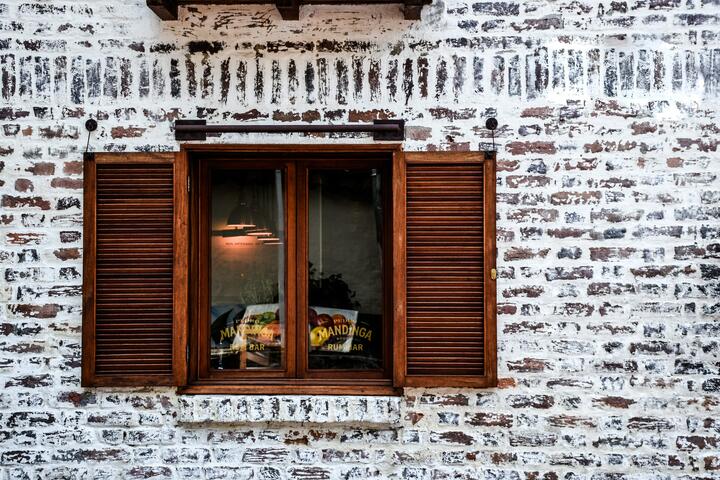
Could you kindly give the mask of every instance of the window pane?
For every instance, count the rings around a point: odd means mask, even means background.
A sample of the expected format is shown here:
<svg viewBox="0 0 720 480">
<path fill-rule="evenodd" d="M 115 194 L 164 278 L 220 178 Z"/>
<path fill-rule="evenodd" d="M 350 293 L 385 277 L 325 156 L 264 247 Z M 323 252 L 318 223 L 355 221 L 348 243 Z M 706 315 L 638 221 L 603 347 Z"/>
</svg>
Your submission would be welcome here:
<svg viewBox="0 0 720 480">
<path fill-rule="evenodd" d="M 285 237 L 284 226 L 283 176 L 281 170 L 216 170 L 211 173 L 211 233 L 210 244 L 211 266 L 210 276 L 211 322 L 211 367 L 217 369 L 260 369 L 279 368 L 283 366 L 282 353 L 285 345 L 284 250 Z"/>
<path fill-rule="evenodd" d="M 383 220 L 381 182 L 381 172 L 376 169 L 358 169 L 354 170 L 310 170 L 308 178 L 308 246 L 309 268 L 308 291 L 309 369 L 376 369 L 382 367 L 383 332 L 383 269 L 382 262 Z"/>
</svg>

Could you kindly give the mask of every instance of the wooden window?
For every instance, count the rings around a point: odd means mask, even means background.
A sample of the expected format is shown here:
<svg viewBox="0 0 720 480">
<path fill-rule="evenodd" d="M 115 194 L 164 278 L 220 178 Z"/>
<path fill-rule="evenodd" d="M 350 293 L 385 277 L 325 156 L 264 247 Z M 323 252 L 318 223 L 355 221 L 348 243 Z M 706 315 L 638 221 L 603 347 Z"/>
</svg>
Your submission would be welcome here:
<svg viewBox="0 0 720 480">
<path fill-rule="evenodd" d="M 185 393 L 289 393 L 390 394 L 405 386 L 493 386 L 496 382 L 494 156 L 478 153 L 403 153 L 396 145 L 308 146 L 201 146 L 184 146 L 181 152 L 162 154 L 89 154 L 85 160 L 85 262 L 83 336 L 83 384 L 87 386 L 136 385 L 176 385 Z"/>
</svg>

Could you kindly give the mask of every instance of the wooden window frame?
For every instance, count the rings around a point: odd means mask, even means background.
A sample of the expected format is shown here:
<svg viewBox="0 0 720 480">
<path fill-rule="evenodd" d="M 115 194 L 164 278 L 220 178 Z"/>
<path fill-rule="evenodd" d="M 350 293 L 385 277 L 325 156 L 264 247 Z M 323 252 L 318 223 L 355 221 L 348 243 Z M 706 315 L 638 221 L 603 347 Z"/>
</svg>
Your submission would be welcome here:
<svg viewBox="0 0 720 480">
<path fill-rule="evenodd" d="M 494 274 L 496 258 L 495 237 L 495 206 L 496 160 L 494 152 L 403 152 L 401 144 L 262 145 L 184 144 L 179 152 L 155 153 L 86 153 L 84 160 L 84 240 L 82 385 L 100 387 L 176 385 L 180 394 L 240 394 L 399 395 L 404 387 L 492 387 L 497 385 L 496 308 L 496 284 Z M 198 271 L 199 259 L 198 202 L 189 200 L 198 198 L 197 157 L 205 154 L 220 155 L 229 153 L 249 156 L 269 153 L 293 167 L 288 169 L 287 185 L 294 185 L 302 163 L 290 163 L 297 155 L 326 154 L 359 156 L 371 154 L 387 155 L 389 164 L 383 191 L 390 204 L 386 209 L 384 266 L 391 267 L 392 276 L 384 272 L 385 286 L 384 294 L 386 339 L 384 364 L 389 370 L 380 378 L 331 378 L 324 370 L 319 378 L 269 378 L 266 374 L 233 378 L 226 376 L 210 380 L 199 375 L 197 344 L 200 332 L 198 327 L 200 302 Z M 484 323 L 484 376 L 443 375 L 423 376 L 407 374 L 406 315 L 406 166 L 415 163 L 440 164 L 483 164 L 483 191 L 484 205 L 483 241 Z M 127 165 L 146 164 L 173 164 L 173 291 L 172 374 L 154 375 L 130 371 L 98 374 L 96 366 L 96 267 L 98 246 L 95 239 L 97 198 L 96 166 L 105 163 Z M 296 238 L 287 252 L 287 276 L 300 285 L 305 285 L 306 269 L 296 269 L 297 252 L 294 247 L 305 248 Z M 296 235 L 296 216 L 287 214 L 286 235 Z M 296 298 L 288 298 L 288 306 L 297 305 L 300 294 L 307 307 L 305 293 L 293 288 Z M 295 318 L 295 334 L 307 331 L 307 324 L 299 325 Z M 286 189 L 286 195 L 298 202 L 297 193 Z M 298 308 L 287 308 L 291 315 Z"/>
<path fill-rule="evenodd" d="M 193 245 L 197 245 L 197 256 L 191 267 L 192 271 L 190 289 L 193 294 L 195 308 L 192 317 L 191 329 L 194 333 L 190 339 L 191 364 L 197 379 L 210 383 L 228 381 L 251 382 L 267 378 L 286 379 L 295 374 L 295 342 L 286 341 L 282 354 L 284 369 L 252 370 L 231 370 L 217 371 L 209 367 L 210 347 L 209 342 L 210 334 L 208 316 L 211 305 L 209 293 L 210 289 L 210 200 L 212 193 L 210 189 L 210 173 L 227 169 L 278 169 L 283 171 L 284 194 L 284 210 L 288 212 L 294 195 L 295 163 L 290 161 L 266 159 L 250 159 L 240 160 L 229 159 L 198 162 L 197 173 L 194 177 L 195 188 L 190 190 L 197 193 L 190 198 L 193 214 L 190 222 L 192 230 L 191 236 Z M 296 217 L 287 214 L 285 220 L 286 243 L 284 255 L 285 259 L 285 272 L 284 287 L 287 296 L 284 315 L 287 320 L 286 340 L 296 337 L 296 310 L 293 306 L 295 297 L 294 283 L 290 281 L 288 273 L 297 270 L 296 258 L 287 253 L 295 251 L 295 232 L 290 230 L 288 223 L 294 228 Z"/>
<path fill-rule="evenodd" d="M 309 220 L 308 197 L 309 188 L 307 175 L 310 170 L 327 170 L 338 169 L 346 166 L 350 168 L 380 168 L 382 172 L 383 230 L 382 270 L 383 286 L 382 299 L 383 307 L 382 342 L 383 368 L 371 370 L 335 369 L 309 369 L 308 364 L 308 334 L 300 335 L 300 347 L 297 357 L 298 374 L 303 375 L 308 382 L 316 382 L 321 379 L 343 379 L 355 382 L 359 380 L 377 381 L 379 385 L 391 385 L 392 373 L 392 327 L 394 320 L 391 307 L 394 300 L 392 293 L 393 275 L 391 266 L 393 248 L 392 241 L 392 200 L 391 196 L 392 156 L 383 159 L 361 160 L 339 158 L 335 159 L 301 161 L 297 163 L 298 185 L 305 185 L 297 191 L 297 217 L 298 227 L 297 244 L 298 264 L 308 265 L 309 237 L 306 228 Z M 309 312 L 307 285 L 309 284 L 308 269 L 300 266 L 296 270 L 297 300 L 297 312 Z M 298 331 L 307 332 L 308 328 L 306 315 L 299 315 Z M 383 155 L 389 152 L 378 152 Z"/>
<path fill-rule="evenodd" d="M 180 393 L 197 394 L 345 394 L 396 395 L 401 391 L 393 383 L 394 362 L 393 329 L 398 320 L 393 307 L 395 303 L 395 279 L 396 239 L 393 233 L 397 224 L 393 181 L 403 160 L 401 147 L 397 144 L 367 145 L 200 145 L 186 144 L 181 146 L 189 169 L 190 193 L 190 236 L 191 254 L 189 279 L 190 296 L 188 330 L 188 382 L 178 388 Z M 208 171 L 213 168 L 271 168 L 272 161 L 284 170 L 286 225 L 286 305 L 287 325 L 284 369 L 261 371 L 215 371 L 209 368 L 207 313 L 209 302 L 207 249 Z M 307 310 L 307 268 L 301 268 L 303 257 L 307 263 L 307 172 L 311 169 L 331 169 L 343 167 L 381 167 L 385 175 L 383 182 L 384 221 L 383 282 L 383 370 L 312 370 L 307 368 L 307 315 L 301 313 Z M 303 158 L 317 153 L 325 159 Z M 371 156 L 371 160 L 363 160 L 361 155 Z"/>
</svg>

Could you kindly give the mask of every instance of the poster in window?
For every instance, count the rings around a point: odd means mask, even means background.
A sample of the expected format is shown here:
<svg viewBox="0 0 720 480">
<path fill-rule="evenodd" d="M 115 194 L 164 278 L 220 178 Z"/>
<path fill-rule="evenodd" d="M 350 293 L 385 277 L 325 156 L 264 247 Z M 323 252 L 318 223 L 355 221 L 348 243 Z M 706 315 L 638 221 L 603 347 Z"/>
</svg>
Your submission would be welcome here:
<svg viewBox="0 0 720 480">
<path fill-rule="evenodd" d="M 334 308 L 314 307 L 309 307 L 309 313 L 308 322 L 310 345 L 311 350 L 317 351 L 343 353 L 347 353 L 351 351 L 356 331 L 358 311 Z"/>
</svg>

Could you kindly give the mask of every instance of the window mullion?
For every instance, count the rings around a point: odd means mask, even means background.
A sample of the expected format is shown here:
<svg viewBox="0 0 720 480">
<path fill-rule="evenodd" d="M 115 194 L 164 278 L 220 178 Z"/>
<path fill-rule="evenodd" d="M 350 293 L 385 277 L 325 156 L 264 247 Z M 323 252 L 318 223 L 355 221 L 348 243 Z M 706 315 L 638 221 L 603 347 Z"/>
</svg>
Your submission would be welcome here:
<svg viewBox="0 0 720 480">
<path fill-rule="evenodd" d="M 287 243 L 286 250 L 286 269 L 285 273 L 286 291 L 286 312 L 287 320 L 285 336 L 286 362 L 287 377 L 294 379 L 297 375 L 297 368 L 296 339 L 298 329 L 297 300 L 298 296 L 296 276 L 297 268 L 297 249 L 296 190 L 296 166 L 294 162 L 287 162 L 285 167 L 286 173 L 286 200 L 285 219 L 286 239 Z"/>
<path fill-rule="evenodd" d="M 296 203 L 294 211 L 296 224 L 296 267 L 295 271 L 297 306 L 295 314 L 296 320 L 295 342 L 296 350 L 296 365 L 295 374 L 297 378 L 306 378 L 307 371 L 308 345 L 307 337 L 308 285 L 308 220 L 307 209 L 308 205 L 307 190 L 307 164 L 303 162 L 296 162 L 294 166 L 296 170 Z"/>
</svg>

